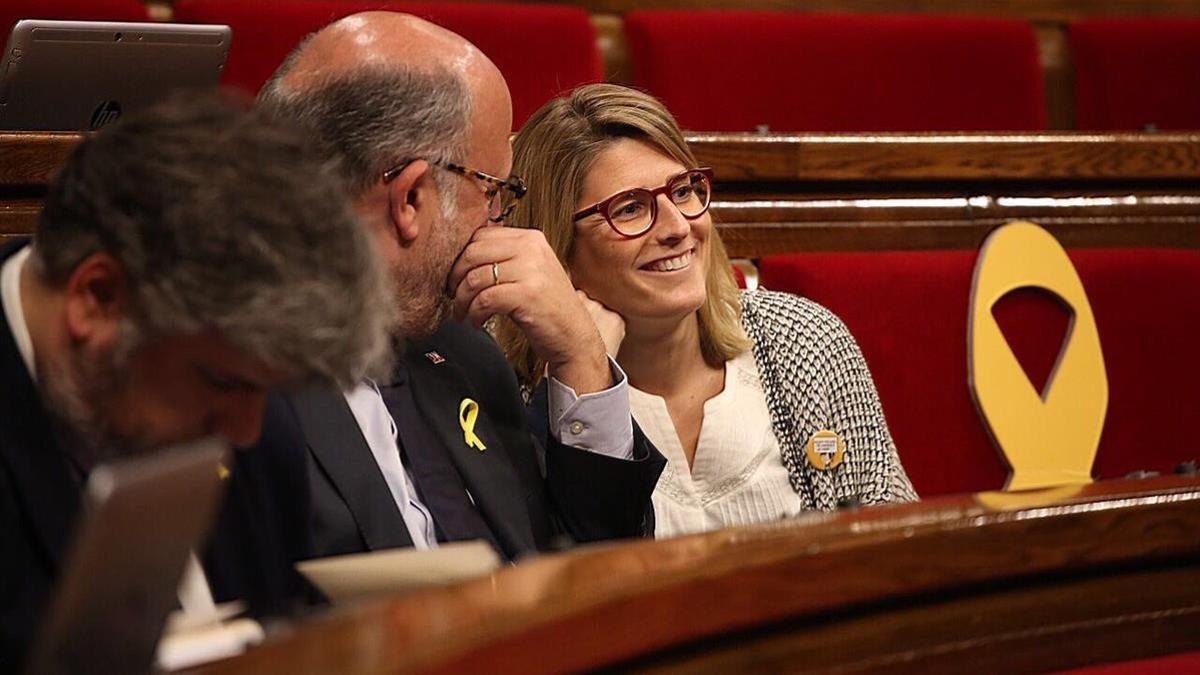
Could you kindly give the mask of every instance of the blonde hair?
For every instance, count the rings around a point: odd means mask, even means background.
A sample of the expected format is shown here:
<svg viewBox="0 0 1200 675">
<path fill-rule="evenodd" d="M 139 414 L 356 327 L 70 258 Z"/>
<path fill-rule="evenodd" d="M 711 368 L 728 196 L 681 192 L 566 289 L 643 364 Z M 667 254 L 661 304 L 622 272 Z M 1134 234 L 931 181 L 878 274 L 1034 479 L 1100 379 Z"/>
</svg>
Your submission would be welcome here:
<svg viewBox="0 0 1200 675">
<path fill-rule="evenodd" d="M 527 121 L 514 140 L 514 173 L 524 178 L 530 189 L 509 221 L 510 227 L 541 228 L 560 262 L 567 268 L 575 238 L 574 213 L 587 174 L 597 157 L 615 140 L 631 137 L 653 146 L 686 167 L 699 166 L 673 117 L 655 97 L 633 89 L 613 84 L 593 84 L 580 87 L 567 96 L 550 100 Z M 715 367 L 745 351 L 751 344 L 740 323 L 740 297 L 722 241 L 714 227 L 709 238 L 705 301 L 698 311 L 700 344 L 704 360 Z M 495 324 L 494 332 L 519 377 L 526 383 L 537 383 L 546 365 L 536 356 L 526 336 L 506 317 Z"/>
</svg>

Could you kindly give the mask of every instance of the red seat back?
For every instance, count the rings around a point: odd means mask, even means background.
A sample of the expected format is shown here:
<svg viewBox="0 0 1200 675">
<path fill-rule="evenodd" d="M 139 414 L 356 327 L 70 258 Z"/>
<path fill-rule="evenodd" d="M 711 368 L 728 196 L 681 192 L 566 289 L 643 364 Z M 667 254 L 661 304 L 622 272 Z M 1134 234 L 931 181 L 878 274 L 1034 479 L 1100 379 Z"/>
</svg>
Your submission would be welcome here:
<svg viewBox="0 0 1200 675">
<path fill-rule="evenodd" d="M 1076 127 L 1080 129 L 1105 130 L 1139 130 L 1151 125 L 1160 129 L 1200 129 L 1200 19 L 1164 18 L 1091 19 L 1075 22 L 1068 29 L 1075 76 Z"/>
<path fill-rule="evenodd" d="M 495 3 L 375 2 L 331 0 L 181 0 L 175 4 L 175 19 L 182 22 L 225 23 L 233 27 L 233 40 L 223 82 L 255 94 L 291 50 L 308 34 L 339 18 L 364 10 L 383 9 L 415 14 L 464 36 L 492 59 L 505 76 L 513 98 L 515 129 L 547 100 L 578 85 L 603 79 L 603 71 L 589 14 L 583 8 Z"/>
<path fill-rule="evenodd" d="M 45 0 L 3 0 L 0 4 L 0 42 L 6 41 L 15 23 L 22 19 L 33 19 L 109 21 L 148 21 L 149 17 L 146 7 L 140 0 L 57 0 L 53 2 Z"/>
<path fill-rule="evenodd" d="M 869 364 L 903 462 L 919 493 L 925 496 L 1002 488 L 1008 472 L 991 442 L 970 395 L 967 376 L 967 316 L 976 251 L 799 254 L 767 257 L 760 262 L 760 275 L 763 287 L 802 294 L 826 306 L 842 318 L 858 341 Z M 1200 409 L 1200 351 L 1194 347 L 1200 324 L 1200 251 L 1161 249 L 1076 249 L 1068 252 L 1081 277 L 1097 322 L 1109 380 L 1109 409 L 1093 474 L 1098 479 L 1120 477 L 1139 469 L 1170 472 L 1175 466 L 1200 454 L 1190 439 L 1195 411 Z M 1042 355 L 1026 368 L 1036 380 L 1046 377 L 1056 355 L 1066 321 L 1054 322 L 1039 303 L 1019 302 L 1015 312 L 995 313 L 1019 359 L 1032 352 Z M 1013 319 L 1022 315 L 1036 319 L 1023 325 Z"/>
<path fill-rule="evenodd" d="M 643 11 L 626 14 L 625 23 L 637 85 L 662 98 L 684 128 L 708 131 L 750 131 L 763 124 L 776 131 L 879 131 L 1043 129 L 1047 123 L 1036 36 L 1026 22 L 984 18 L 951 18 L 920 16 L 844 15 L 735 11 Z"/>
</svg>

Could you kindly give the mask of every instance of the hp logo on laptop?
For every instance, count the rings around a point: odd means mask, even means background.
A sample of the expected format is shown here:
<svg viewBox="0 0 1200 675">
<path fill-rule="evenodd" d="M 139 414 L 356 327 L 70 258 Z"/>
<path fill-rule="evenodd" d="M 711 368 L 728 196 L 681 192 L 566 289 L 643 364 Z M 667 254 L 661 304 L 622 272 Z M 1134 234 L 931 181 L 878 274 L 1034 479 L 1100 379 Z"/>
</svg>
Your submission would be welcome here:
<svg viewBox="0 0 1200 675">
<path fill-rule="evenodd" d="M 119 118 L 121 114 L 121 108 L 119 103 L 115 100 L 105 100 L 95 110 L 91 118 L 90 129 L 97 130 L 106 125 Z"/>
</svg>

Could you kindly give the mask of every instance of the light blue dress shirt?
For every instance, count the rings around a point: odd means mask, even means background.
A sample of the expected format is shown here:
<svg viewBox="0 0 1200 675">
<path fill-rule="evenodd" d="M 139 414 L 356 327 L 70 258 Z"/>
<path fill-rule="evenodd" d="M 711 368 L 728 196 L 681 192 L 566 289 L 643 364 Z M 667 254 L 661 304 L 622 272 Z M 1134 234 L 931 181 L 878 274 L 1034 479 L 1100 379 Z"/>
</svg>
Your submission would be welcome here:
<svg viewBox="0 0 1200 675">
<path fill-rule="evenodd" d="M 609 361 L 615 385 L 605 390 L 580 396 L 571 388 L 554 378 L 550 378 L 548 387 L 550 431 L 559 442 L 572 447 L 621 459 L 632 460 L 634 444 L 627 377 L 611 357 Z M 436 531 L 432 514 L 421 501 L 411 476 L 402 461 L 397 441 L 398 431 L 375 382 L 366 381 L 343 394 L 378 465 L 404 521 L 414 545 L 418 549 L 436 548 L 437 544 Z"/>
</svg>

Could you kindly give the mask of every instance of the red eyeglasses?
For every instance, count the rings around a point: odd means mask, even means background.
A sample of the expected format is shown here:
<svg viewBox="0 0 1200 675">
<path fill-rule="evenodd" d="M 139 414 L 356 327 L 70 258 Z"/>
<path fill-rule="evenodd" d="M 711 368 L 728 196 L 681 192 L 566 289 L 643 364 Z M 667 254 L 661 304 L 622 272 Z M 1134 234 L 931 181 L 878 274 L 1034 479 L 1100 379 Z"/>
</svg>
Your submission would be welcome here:
<svg viewBox="0 0 1200 675">
<path fill-rule="evenodd" d="M 595 214 L 601 214 L 614 231 L 626 238 L 633 238 L 643 235 L 651 229 L 657 218 L 657 195 L 665 194 L 685 218 L 694 219 L 704 214 L 709 208 L 712 190 L 713 170 L 707 167 L 685 170 L 673 177 L 662 187 L 654 189 L 636 188 L 620 192 L 600 202 L 575 213 L 572 220 L 577 221 Z"/>
</svg>

